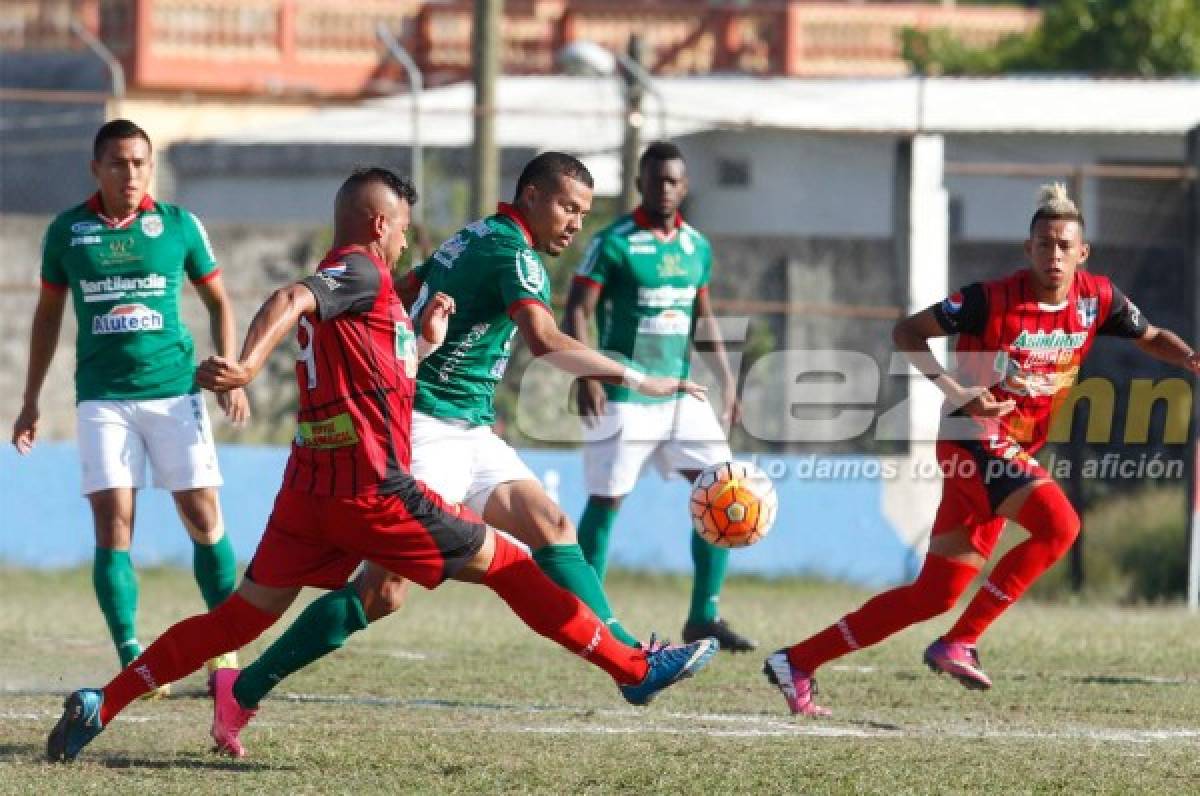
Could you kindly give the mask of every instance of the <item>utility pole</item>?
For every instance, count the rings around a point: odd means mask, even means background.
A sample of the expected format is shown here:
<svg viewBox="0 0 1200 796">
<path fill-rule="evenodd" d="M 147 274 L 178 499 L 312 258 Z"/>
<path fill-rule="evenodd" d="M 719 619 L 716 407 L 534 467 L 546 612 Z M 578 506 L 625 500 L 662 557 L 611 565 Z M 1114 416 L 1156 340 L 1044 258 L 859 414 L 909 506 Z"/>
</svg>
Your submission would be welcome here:
<svg viewBox="0 0 1200 796">
<path fill-rule="evenodd" d="M 645 92 L 643 84 L 630 69 L 621 69 L 626 102 L 621 158 L 621 202 L 623 211 L 629 211 L 636 207 L 639 201 L 636 183 L 638 160 L 642 146 L 641 132 L 644 122 L 642 111 L 642 103 Z M 634 33 L 629 38 L 627 51 L 630 59 L 639 66 L 643 64 L 643 42 L 640 34 Z"/>
<path fill-rule="evenodd" d="M 498 191 L 498 161 L 495 138 L 495 99 L 496 81 L 499 68 L 499 26 L 502 0 L 475 0 L 472 43 L 473 59 L 472 68 L 475 93 L 473 116 L 472 174 L 470 197 L 471 218 L 481 218 L 494 212 Z"/>
</svg>

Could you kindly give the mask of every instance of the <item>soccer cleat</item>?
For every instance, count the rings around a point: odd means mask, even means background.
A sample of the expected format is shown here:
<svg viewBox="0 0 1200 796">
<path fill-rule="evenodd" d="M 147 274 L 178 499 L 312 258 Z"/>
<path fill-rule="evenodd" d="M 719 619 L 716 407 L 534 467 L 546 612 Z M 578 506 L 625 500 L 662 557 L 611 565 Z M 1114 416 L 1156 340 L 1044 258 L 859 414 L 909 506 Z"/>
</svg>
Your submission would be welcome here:
<svg viewBox="0 0 1200 796">
<path fill-rule="evenodd" d="M 935 673 L 945 673 L 957 679 L 964 687 L 974 690 L 986 690 L 991 688 L 992 682 L 982 669 L 976 647 L 960 642 L 949 642 L 939 638 L 925 650 L 923 658 L 926 665 Z"/>
<path fill-rule="evenodd" d="M 682 633 L 683 640 L 688 643 L 709 637 L 717 639 L 721 649 L 734 653 L 752 651 L 758 647 L 757 642 L 734 631 L 723 618 L 708 622 L 685 622 Z"/>
<path fill-rule="evenodd" d="M 780 649 L 768 656 L 764 663 L 763 672 L 770 683 L 778 688 L 785 698 L 792 714 L 816 718 L 831 717 L 831 711 L 816 704 L 814 698 L 818 692 L 816 679 L 808 673 L 791 665 L 785 649 Z"/>
<path fill-rule="evenodd" d="M 207 673 L 207 690 L 209 697 L 214 696 L 214 686 L 213 682 L 215 673 L 221 669 L 238 669 L 239 665 L 236 651 L 223 654 L 210 659 L 205 662 L 205 669 Z"/>
<path fill-rule="evenodd" d="M 240 673 L 238 668 L 222 668 L 213 673 L 211 680 L 213 688 L 214 706 L 214 714 L 211 733 L 215 743 L 215 751 L 237 758 L 245 757 L 246 751 L 240 740 L 239 734 L 255 716 L 258 710 L 243 708 L 237 701 L 233 692 L 233 687 Z"/>
<path fill-rule="evenodd" d="M 169 698 L 171 694 L 171 688 L 170 684 L 163 684 L 142 695 L 140 699 L 148 701 L 156 701 Z"/>
<path fill-rule="evenodd" d="M 52 762 L 69 762 L 74 760 L 82 749 L 103 730 L 103 726 L 99 717 L 99 712 L 103 699 L 102 691 L 94 689 L 80 689 L 68 696 L 64 703 L 64 713 L 50 733 L 47 740 L 47 759 Z"/>
<path fill-rule="evenodd" d="M 619 686 L 622 695 L 630 704 L 641 706 L 648 705 L 659 692 L 679 681 L 690 677 L 705 667 L 720 647 L 716 639 L 707 638 L 685 645 L 662 645 L 647 652 L 646 657 L 648 668 L 646 676 L 640 683 Z"/>
</svg>

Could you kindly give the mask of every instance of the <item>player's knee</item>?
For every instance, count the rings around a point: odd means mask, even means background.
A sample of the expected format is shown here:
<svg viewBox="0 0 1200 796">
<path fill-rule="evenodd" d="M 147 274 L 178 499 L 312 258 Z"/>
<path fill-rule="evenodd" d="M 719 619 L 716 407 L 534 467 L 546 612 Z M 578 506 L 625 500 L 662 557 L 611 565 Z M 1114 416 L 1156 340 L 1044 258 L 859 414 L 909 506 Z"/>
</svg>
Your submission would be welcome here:
<svg viewBox="0 0 1200 796">
<path fill-rule="evenodd" d="M 571 520 L 555 505 L 538 514 L 534 522 L 537 535 L 544 545 L 571 544 L 577 542 L 577 535 L 575 527 Z"/>
<path fill-rule="evenodd" d="M 1032 491 L 1019 511 L 1017 520 L 1032 536 L 1041 540 L 1051 546 L 1057 556 L 1064 554 L 1074 542 L 1081 528 L 1081 521 L 1078 514 L 1061 489 L 1054 483 L 1043 483 Z"/>
<path fill-rule="evenodd" d="M 405 602 L 408 592 L 408 581 L 400 578 L 388 578 L 366 595 L 359 594 L 367 620 L 373 622 L 399 610 Z"/>
</svg>

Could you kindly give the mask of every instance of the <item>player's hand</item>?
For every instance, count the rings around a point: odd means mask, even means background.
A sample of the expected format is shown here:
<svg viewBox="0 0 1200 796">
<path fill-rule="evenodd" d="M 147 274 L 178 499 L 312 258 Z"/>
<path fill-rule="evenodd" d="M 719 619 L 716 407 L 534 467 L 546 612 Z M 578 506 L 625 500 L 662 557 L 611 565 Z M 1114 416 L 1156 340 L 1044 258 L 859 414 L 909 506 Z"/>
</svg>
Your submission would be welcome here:
<svg viewBox="0 0 1200 796">
<path fill-rule="evenodd" d="M 196 382 L 201 387 L 217 393 L 227 392 L 244 386 L 252 380 L 253 374 L 245 367 L 236 361 L 219 356 L 211 356 L 198 366 L 196 374 Z"/>
<path fill-rule="evenodd" d="M 1191 372 L 1196 374 L 1200 374 L 1200 352 L 1194 352 L 1188 356 L 1184 363 L 1184 367 Z"/>
<path fill-rule="evenodd" d="M 245 427 L 250 417 L 250 408 L 247 396 L 244 389 L 238 388 L 229 391 L 216 393 L 218 406 L 235 427 Z"/>
<path fill-rule="evenodd" d="M 579 414 L 585 424 L 592 428 L 606 412 L 607 399 L 603 384 L 593 379 L 580 379 L 576 397 Z"/>
<path fill-rule="evenodd" d="M 440 346 L 444 340 L 447 330 L 450 316 L 456 311 L 455 300 L 450 296 L 442 292 L 438 292 L 430 299 L 421 313 L 422 324 L 421 335 L 428 343 L 434 346 Z"/>
<path fill-rule="evenodd" d="M 986 388 L 969 388 L 962 391 L 959 404 L 962 411 L 966 414 L 974 417 L 989 418 L 1000 417 L 1008 414 L 1016 408 L 1016 403 L 1014 399 L 999 400 Z"/>
<path fill-rule="evenodd" d="M 32 450 L 37 434 L 37 428 L 40 417 L 39 408 L 34 404 L 24 404 L 14 424 L 12 442 L 19 454 L 26 455 Z"/>
<path fill-rule="evenodd" d="M 686 393 L 700 400 L 706 400 L 707 388 L 690 380 L 668 377 L 646 376 L 637 389 L 639 393 L 651 397 L 670 397 L 680 393 Z"/>
</svg>

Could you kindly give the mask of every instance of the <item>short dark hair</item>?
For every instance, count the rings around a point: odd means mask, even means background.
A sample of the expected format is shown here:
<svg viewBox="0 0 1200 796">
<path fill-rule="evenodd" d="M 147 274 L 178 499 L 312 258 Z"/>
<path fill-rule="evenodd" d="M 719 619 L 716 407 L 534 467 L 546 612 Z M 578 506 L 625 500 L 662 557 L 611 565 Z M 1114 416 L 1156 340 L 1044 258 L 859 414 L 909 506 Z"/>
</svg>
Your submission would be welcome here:
<svg viewBox="0 0 1200 796">
<path fill-rule="evenodd" d="M 683 160 L 683 154 L 677 145 L 668 141 L 654 141 L 648 145 L 640 157 L 638 163 L 639 173 L 649 161 L 661 162 L 672 160 Z"/>
<path fill-rule="evenodd" d="M 93 159 L 99 161 L 103 154 L 104 147 L 109 141 L 139 138 L 145 141 L 148 147 L 152 148 L 152 143 L 147 133 L 138 125 L 128 119 L 116 119 L 103 124 L 95 135 L 93 145 Z"/>
<path fill-rule="evenodd" d="M 370 183 L 381 183 L 391 190 L 397 198 L 405 200 L 412 207 L 419 199 L 414 185 L 408 177 L 401 177 L 391 170 L 381 167 L 369 167 L 354 170 L 344 182 L 338 192 L 339 196 L 343 196 L 350 192 Z"/>
<path fill-rule="evenodd" d="M 580 160 L 566 153 L 549 151 L 539 154 L 527 163 L 518 178 L 515 191 L 515 198 L 519 198 L 525 187 L 532 184 L 542 188 L 552 187 L 557 178 L 564 176 L 579 181 L 590 189 L 594 187 L 594 180 L 589 170 Z"/>
</svg>

